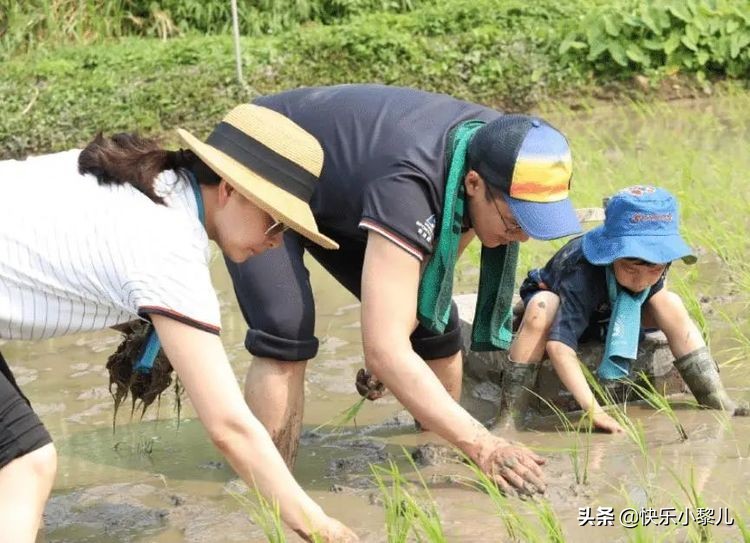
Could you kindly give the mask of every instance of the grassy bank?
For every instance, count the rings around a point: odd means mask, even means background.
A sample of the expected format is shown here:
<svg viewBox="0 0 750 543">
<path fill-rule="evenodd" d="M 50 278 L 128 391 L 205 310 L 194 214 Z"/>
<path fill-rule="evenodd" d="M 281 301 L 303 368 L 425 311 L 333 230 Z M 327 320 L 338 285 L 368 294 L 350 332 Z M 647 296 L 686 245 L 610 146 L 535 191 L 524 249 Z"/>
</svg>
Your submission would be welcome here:
<svg viewBox="0 0 750 543">
<path fill-rule="evenodd" d="M 54 47 L 48 42 L 26 54 L 13 56 L 0 67 L 0 100 L 5 106 L 0 122 L 0 158 L 73 147 L 85 143 L 95 131 L 138 130 L 152 135 L 181 125 L 204 133 L 228 108 L 256 93 L 267 93 L 298 86 L 370 81 L 421 87 L 504 108 L 522 110 L 551 98 L 600 94 L 609 89 L 616 93 L 645 92 L 676 79 L 701 87 L 711 80 L 735 80 L 744 85 L 750 72 L 750 3 L 712 0 L 652 4 L 643 0 L 613 2 L 586 0 L 525 2 L 520 0 L 435 0 L 416 3 L 398 3 L 397 9 L 333 18 L 326 24 L 316 21 L 276 34 L 243 38 L 246 83 L 251 90 L 246 92 L 235 80 L 231 38 L 226 35 L 203 36 L 186 29 L 181 37 L 166 40 L 138 37 L 101 39 Z"/>
</svg>

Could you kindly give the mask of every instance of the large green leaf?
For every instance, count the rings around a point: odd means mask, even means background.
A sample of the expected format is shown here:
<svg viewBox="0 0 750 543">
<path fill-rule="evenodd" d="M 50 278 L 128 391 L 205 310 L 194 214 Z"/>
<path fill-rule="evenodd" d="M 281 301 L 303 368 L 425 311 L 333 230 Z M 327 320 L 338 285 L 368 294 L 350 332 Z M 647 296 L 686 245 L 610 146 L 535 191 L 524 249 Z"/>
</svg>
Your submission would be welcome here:
<svg viewBox="0 0 750 543">
<path fill-rule="evenodd" d="M 692 15 L 685 4 L 684 0 L 673 0 L 670 4 L 668 8 L 671 13 L 676 17 L 687 23 L 689 23 L 692 19 Z"/>
<path fill-rule="evenodd" d="M 640 47 L 634 43 L 630 43 L 626 49 L 625 53 L 628 58 L 632 61 L 643 66 L 648 67 L 650 64 L 650 58 L 648 54 L 643 51 Z"/>
<path fill-rule="evenodd" d="M 602 16 L 602 20 L 606 32 L 609 36 L 616 37 L 620 35 L 620 27 L 618 23 L 614 20 L 612 16 L 606 14 Z"/>
<path fill-rule="evenodd" d="M 641 11 L 641 18 L 643 22 L 650 31 L 658 36 L 661 33 L 661 29 L 654 16 L 655 9 L 650 6 L 645 6 Z"/>
<path fill-rule="evenodd" d="M 733 59 L 739 57 L 741 51 L 750 44 L 750 31 L 745 30 L 742 34 L 736 33 L 731 36 L 730 41 L 730 57 Z"/>
<path fill-rule="evenodd" d="M 672 54 L 680 45 L 681 41 L 681 34 L 677 31 L 672 31 L 669 37 L 664 43 L 664 52 L 668 55 Z"/>
<path fill-rule="evenodd" d="M 598 58 L 603 52 L 607 50 L 608 44 L 600 35 L 597 39 L 589 43 L 589 53 L 587 56 L 587 61 L 592 61 Z"/>
<path fill-rule="evenodd" d="M 624 67 L 628 65 L 628 60 L 624 46 L 620 42 L 616 41 L 609 42 L 608 48 L 607 48 L 611 56 L 616 63 Z"/>
</svg>

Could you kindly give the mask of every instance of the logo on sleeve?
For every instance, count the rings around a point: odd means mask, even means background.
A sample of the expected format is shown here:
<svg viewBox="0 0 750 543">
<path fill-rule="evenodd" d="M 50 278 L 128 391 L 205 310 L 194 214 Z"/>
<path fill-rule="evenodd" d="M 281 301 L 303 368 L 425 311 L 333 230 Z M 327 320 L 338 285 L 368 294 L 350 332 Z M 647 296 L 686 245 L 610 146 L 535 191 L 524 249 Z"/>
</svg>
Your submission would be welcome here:
<svg viewBox="0 0 750 543">
<path fill-rule="evenodd" d="M 434 214 L 423 221 L 416 221 L 417 231 L 420 236 L 429 244 L 431 244 L 433 238 L 434 230 L 436 223 L 436 218 Z"/>
</svg>

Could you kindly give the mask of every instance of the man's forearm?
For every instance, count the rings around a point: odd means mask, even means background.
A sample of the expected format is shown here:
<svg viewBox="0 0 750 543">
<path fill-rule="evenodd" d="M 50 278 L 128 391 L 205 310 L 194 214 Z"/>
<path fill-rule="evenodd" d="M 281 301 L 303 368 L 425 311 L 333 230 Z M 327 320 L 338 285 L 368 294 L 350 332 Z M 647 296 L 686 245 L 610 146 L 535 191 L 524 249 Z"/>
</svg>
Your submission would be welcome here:
<svg viewBox="0 0 750 543">
<path fill-rule="evenodd" d="M 485 427 L 475 419 L 453 399 L 423 360 L 409 347 L 399 349 L 384 349 L 376 353 L 369 352 L 366 360 L 368 367 L 414 417 L 433 431 L 468 454 L 473 456 L 482 438 L 489 434 Z"/>
</svg>

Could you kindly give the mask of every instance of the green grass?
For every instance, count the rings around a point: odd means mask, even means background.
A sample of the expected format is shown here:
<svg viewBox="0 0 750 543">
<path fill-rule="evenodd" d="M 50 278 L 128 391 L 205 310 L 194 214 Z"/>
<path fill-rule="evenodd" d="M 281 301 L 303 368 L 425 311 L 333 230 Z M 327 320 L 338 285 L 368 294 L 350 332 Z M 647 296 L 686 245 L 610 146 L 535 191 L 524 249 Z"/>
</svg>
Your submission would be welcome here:
<svg viewBox="0 0 750 543">
<path fill-rule="evenodd" d="M 337 24 L 313 24 L 273 34 L 247 35 L 242 40 L 245 86 L 236 83 L 232 41 L 228 34 L 200 35 L 186 32 L 168 40 L 132 37 L 127 31 L 112 30 L 110 40 L 88 39 L 89 34 L 107 33 L 99 27 L 117 15 L 73 21 L 70 31 L 81 36 L 70 43 L 57 35 L 67 29 L 64 22 L 53 18 L 56 29 L 48 39 L 44 30 L 29 54 L 16 55 L 1 65 L 0 100 L 5 108 L 0 120 L 0 158 L 65 149 L 86 144 L 97 131 L 140 131 L 147 134 L 164 134 L 179 126 L 205 134 L 231 107 L 254 96 L 305 85 L 322 85 L 349 82 L 375 82 L 423 88 L 506 109 L 527 109 L 542 101 L 566 96 L 576 103 L 607 86 L 609 93 L 631 94 L 630 78 L 645 73 L 655 81 L 665 77 L 654 67 L 646 69 L 631 65 L 599 71 L 615 61 L 602 58 L 589 62 L 585 56 L 560 51 L 561 42 L 582 23 L 584 16 L 610 4 L 601 0 L 573 0 L 569 2 L 509 0 L 435 0 L 428 2 L 363 0 L 351 14 L 331 21 Z M 696 71 L 686 67 L 678 73 L 680 85 L 689 85 Z M 11 24 L 4 32 L 0 21 L 0 34 L 8 41 L 16 28 L 27 29 L 26 23 Z M 94 1 L 58 0 L 64 5 L 99 5 Z M 721 79 L 727 75 L 720 68 L 709 73 L 708 78 Z M 264 2 L 271 14 L 282 0 Z M 34 0 L 49 7 L 52 0 Z M 18 3 L 4 0 L 22 12 Z M 743 86 L 745 78 L 735 78 Z"/>
</svg>

